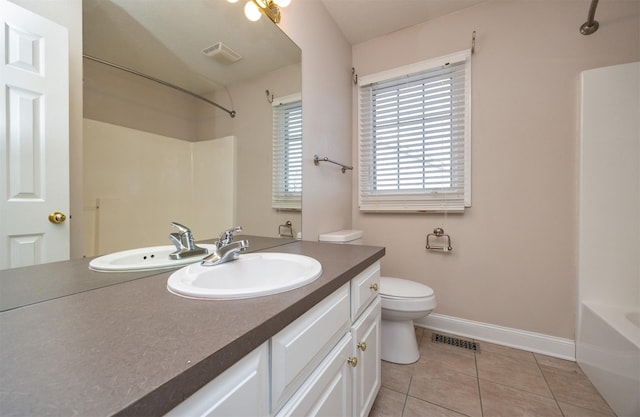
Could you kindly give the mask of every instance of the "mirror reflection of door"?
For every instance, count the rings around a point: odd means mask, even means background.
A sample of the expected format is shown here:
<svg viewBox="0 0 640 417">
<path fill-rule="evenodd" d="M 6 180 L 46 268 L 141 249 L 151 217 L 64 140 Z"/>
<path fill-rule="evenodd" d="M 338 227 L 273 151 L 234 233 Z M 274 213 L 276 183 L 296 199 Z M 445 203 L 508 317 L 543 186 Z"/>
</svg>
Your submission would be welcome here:
<svg viewBox="0 0 640 417">
<path fill-rule="evenodd" d="M 0 185 L 0 270 L 69 259 L 70 248 L 69 229 L 69 129 L 68 34 L 67 29 L 5 0 L 0 0 L 2 32 L 0 36 L 0 54 L 3 58 L 0 70 L 0 112 L 2 116 L 0 155 L 2 175 Z"/>
</svg>

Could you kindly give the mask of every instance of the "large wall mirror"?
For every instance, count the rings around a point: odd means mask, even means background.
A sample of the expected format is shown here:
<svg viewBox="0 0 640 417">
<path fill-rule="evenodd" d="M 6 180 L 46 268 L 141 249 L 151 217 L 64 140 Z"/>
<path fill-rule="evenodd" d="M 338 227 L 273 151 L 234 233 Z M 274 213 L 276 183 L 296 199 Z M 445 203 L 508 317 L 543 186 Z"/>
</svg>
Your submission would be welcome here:
<svg viewBox="0 0 640 417">
<path fill-rule="evenodd" d="M 237 225 L 243 226 L 243 234 L 277 237 L 287 222 L 291 222 L 294 237 L 301 229 L 301 211 L 272 208 L 272 171 L 273 101 L 301 93 L 301 51 L 278 27 L 266 18 L 253 23 L 245 19 L 241 3 L 232 4 L 224 0 L 155 1 L 133 0 L 83 0 L 83 44 L 84 54 L 128 68 L 202 96 L 236 113 L 233 118 L 226 112 L 192 96 L 148 79 L 85 57 L 83 61 L 84 102 L 83 155 L 83 255 L 92 256 L 135 247 L 169 244 L 170 222 L 175 221 L 190 227 L 198 240 L 215 238 L 224 229 Z M 231 63 L 227 56 L 204 54 L 206 48 L 228 48 L 242 57 Z"/>
</svg>

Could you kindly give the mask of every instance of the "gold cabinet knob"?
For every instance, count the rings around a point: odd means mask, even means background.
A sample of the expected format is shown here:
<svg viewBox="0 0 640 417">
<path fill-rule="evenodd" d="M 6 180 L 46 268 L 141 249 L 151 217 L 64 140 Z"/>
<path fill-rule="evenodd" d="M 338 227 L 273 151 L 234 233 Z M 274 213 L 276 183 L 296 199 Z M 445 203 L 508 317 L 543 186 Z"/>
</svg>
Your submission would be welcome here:
<svg viewBox="0 0 640 417">
<path fill-rule="evenodd" d="M 348 364 L 353 367 L 356 367 L 358 362 L 357 358 L 353 357 L 349 357 L 347 360 Z"/>
<path fill-rule="evenodd" d="M 370 289 L 372 289 L 374 291 L 378 291 L 379 287 L 377 283 L 375 283 L 370 285 Z"/>
<path fill-rule="evenodd" d="M 58 224 L 63 223 L 66 219 L 66 215 L 60 212 L 53 212 L 49 214 L 48 218 L 51 223 Z"/>
<path fill-rule="evenodd" d="M 364 352 L 364 350 L 365 352 L 367 347 L 366 342 L 360 342 L 362 343 L 358 343 L 357 346 L 360 350 Z"/>
</svg>

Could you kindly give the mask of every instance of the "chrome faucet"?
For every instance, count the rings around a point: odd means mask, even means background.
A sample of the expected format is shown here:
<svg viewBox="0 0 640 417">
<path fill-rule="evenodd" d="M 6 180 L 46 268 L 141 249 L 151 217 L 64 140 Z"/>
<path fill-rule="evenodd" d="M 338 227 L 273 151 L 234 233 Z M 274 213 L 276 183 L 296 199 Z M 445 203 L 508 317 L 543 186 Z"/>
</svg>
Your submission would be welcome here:
<svg viewBox="0 0 640 417">
<path fill-rule="evenodd" d="M 169 255 L 169 259 L 177 260 L 195 256 L 208 254 L 208 249 L 197 246 L 194 241 L 193 235 L 190 229 L 176 222 L 172 222 L 170 225 L 178 229 L 178 232 L 170 233 L 169 236 L 170 241 L 176 246 L 176 251 Z"/>
<path fill-rule="evenodd" d="M 212 254 L 203 259 L 201 263 L 204 266 L 213 266 L 238 259 L 239 253 L 245 251 L 249 246 L 248 240 L 242 240 L 233 242 L 233 234 L 242 231 L 241 227 L 237 226 L 237 227 L 223 231 L 220 235 L 218 240 L 215 243 L 215 247 Z"/>
</svg>

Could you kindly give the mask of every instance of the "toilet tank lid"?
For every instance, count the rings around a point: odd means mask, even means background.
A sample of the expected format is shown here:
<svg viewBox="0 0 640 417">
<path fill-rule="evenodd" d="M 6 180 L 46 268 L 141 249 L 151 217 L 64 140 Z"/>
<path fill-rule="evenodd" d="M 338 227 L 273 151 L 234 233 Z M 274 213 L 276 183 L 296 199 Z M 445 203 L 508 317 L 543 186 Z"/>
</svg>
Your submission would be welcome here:
<svg viewBox="0 0 640 417">
<path fill-rule="evenodd" d="M 421 283 L 405 279 L 386 277 L 380 277 L 380 295 L 385 296 L 411 298 L 431 297 L 434 293 L 430 287 Z"/>
<path fill-rule="evenodd" d="M 342 230 L 320 234 L 319 237 L 319 241 L 324 242 L 349 242 L 363 237 L 363 230 L 356 230 L 346 229 Z"/>
</svg>

